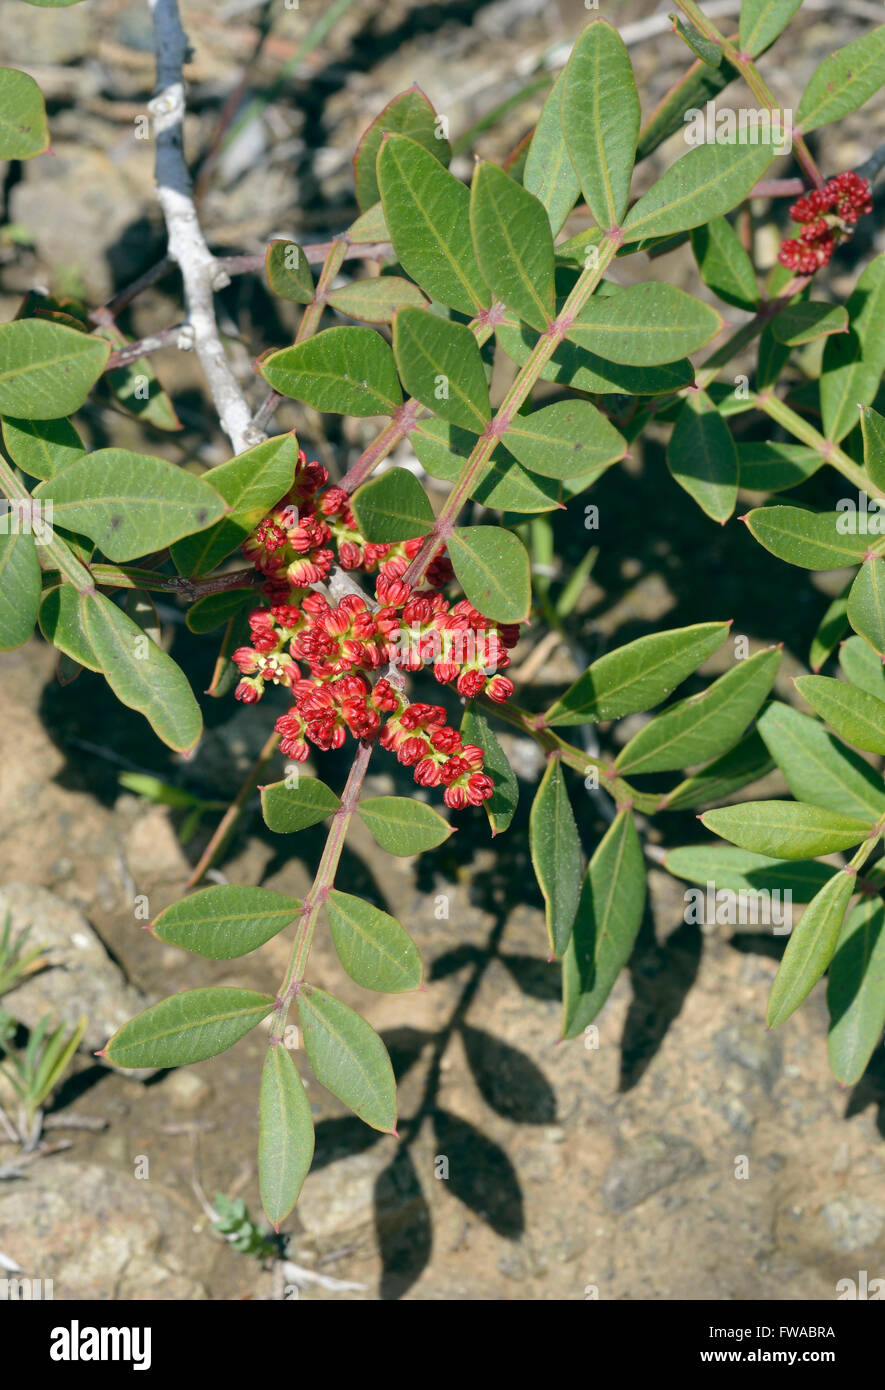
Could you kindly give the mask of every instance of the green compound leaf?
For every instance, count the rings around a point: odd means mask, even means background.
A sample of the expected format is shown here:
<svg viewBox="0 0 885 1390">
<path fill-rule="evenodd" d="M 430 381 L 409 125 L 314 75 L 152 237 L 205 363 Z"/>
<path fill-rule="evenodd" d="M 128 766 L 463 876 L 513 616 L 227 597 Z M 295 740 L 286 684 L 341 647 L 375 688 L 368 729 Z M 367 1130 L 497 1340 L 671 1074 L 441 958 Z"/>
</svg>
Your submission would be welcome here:
<svg viewBox="0 0 885 1390">
<path fill-rule="evenodd" d="M 848 332 L 848 314 L 843 306 L 830 304 L 826 302 L 809 300 L 785 307 L 771 321 L 772 336 L 780 344 L 791 347 L 800 346 L 824 336 Z"/>
<path fill-rule="evenodd" d="M 493 164 L 481 163 L 474 174 L 470 202 L 470 220 L 477 261 L 486 282 L 495 298 L 502 301 L 529 324 L 543 332 L 555 313 L 553 238 L 547 214 L 541 202 Z"/>
<path fill-rule="evenodd" d="M 365 213 L 376 204 L 381 196 L 376 171 L 377 158 L 385 134 L 395 134 L 407 136 L 435 157 L 443 166 L 447 166 L 451 157 L 451 149 L 447 140 L 443 138 L 435 110 L 423 91 L 414 84 L 410 88 L 394 97 L 383 109 L 365 131 L 358 144 L 353 161 L 356 197 L 360 207 Z"/>
<path fill-rule="evenodd" d="M 857 407 L 871 404 L 875 399 L 885 367 L 885 255 L 879 255 L 869 264 L 859 278 L 846 306 L 850 323 L 850 332 L 829 337 L 824 348 L 820 382 L 820 395 L 824 434 L 829 439 L 838 443 L 857 423 Z"/>
<path fill-rule="evenodd" d="M 261 788 L 262 813 L 266 824 L 271 831 L 282 834 L 295 832 L 315 824 L 333 814 L 342 804 L 335 793 L 320 780 L 300 773 L 292 786 L 285 781 L 270 784 Z"/>
<path fill-rule="evenodd" d="M 0 414 L 23 419 L 54 419 L 71 414 L 83 405 L 92 387 L 105 369 L 111 348 L 106 341 L 63 325 L 36 319 L 23 319 L 0 325 Z"/>
<path fill-rule="evenodd" d="M 595 479 L 614 463 L 623 458 L 627 449 L 626 441 L 597 408 L 587 401 L 573 399 L 546 406 L 529 414 L 515 416 L 504 437 L 507 447 L 524 466 L 544 476 L 559 479 L 575 478 Z"/>
<path fill-rule="evenodd" d="M 680 810 L 704 806 L 730 798 L 734 792 L 758 780 L 774 768 L 774 763 L 757 732 L 753 730 L 729 751 L 686 779 L 663 799 L 660 810 Z"/>
<path fill-rule="evenodd" d="M 856 887 L 856 873 L 843 870 L 836 873 L 808 905 L 790 936 L 769 996 L 766 1021 L 769 1028 L 777 1027 L 786 1020 L 805 999 L 827 968 L 835 952 L 846 910 Z"/>
<path fill-rule="evenodd" d="M 864 461 L 871 480 L 876 487 L 885 489 L 885 419 L 870 407 L 866 405 L 861 411 L 861 424 L 864 449 Z"/>
<path fill-rule="evenodd" d="M 753 264 L 730 223 L 724 217 L 719 217 L 691 230 L 692 247 L 703 282 L 723 301 L 752 313 L 760 303 L 761 297 Z"/>
<path fill-rule="evenodd" d="M 583 884 L 571 939 L 563 963 L 563 1037 L 577 1037 L 597 1015 L 608 997 L 620 971 L 629 959 L 641 924 L 646 894 L 646 881 L 642 850 L 631 812 L 625 809 L 620 811 L 593 854 Z"/>
<path fill-rule="evenodd" d="M 862 842 L 872 833 L 873 822 L 844 815 L 817 805 L 777 800 L 747 803 L 705 812 L 699 817 L 708 829 L 744 849 L 782 859 L 805 859 L 845 850 Z"/>
<path fill-rule="evenodd" d="M 431 298 L 471 317 L 490 304 L 489 293 L 475 260 L 470 226 L 468 189 L 442 167 L 434 155 L 406 136 L 391 134 L 383 142 L 376 165 L 386 224 L 398 259 L 408 274 Z"/>
<path fill-rule="evenodd" d="M 334 945 L 343 967 L 354 981 L 365 988 L 388 993 L 397 993 L 417 989 L 423 980 L 423 967 L 418 950 L 409 935 L 395 918 L 359 897 L 332 889 L 326 903 L 329 925 Z"/>
<path fill-rule="evenodd" d="M 809 653 L 808 663 L 815 674 L 823 666 L 848 629 L 847 610 L 847 594 L 843 593 L 832 601 L 825 612 L 811 642 Z"/>
<path fill-rule="evenodd" d="M 41 573 L 34 536 L 29 530 L 14 530 L 10 524 L 14 513 L 6 512 L 0 516 L 7 529 L 0 531 L 0 650 L 5 651 L 21 646 L 31 637 L 37 620 L 41 597 Z"/>
<path fill-rule="evenodd" d="M 493 526 L 459 527 L 448 536 L 447 548 L 457 578 L 469 602 L 486 617 L 501 623 L 519 623 L 527 620 L 531 604 L 531 585 L 529 556 L 522 542 L 512 533 L 501 527 Z"/>
<path fill-rule="evenodd" d="M 305 1049 L 312 1069 L 318 1081 L 370 1126 L 383 1132 L 396 1132 L 396 1090 L 393 1070 L 385 1045 L 369 1024 L 347 1006 L 323 991 L 311 986 L 303 986 L 298 996 L 298 1009 Z"/>
<path fill-rule="evenodd" d="M 169 997 L 136 1016 L 115 1033 L 108 1043 L 104 1054 L 113 1065 L 126 1068 L 175 1067 L 201 1061 L 225 1051 L 258 1024 L 274 1008 L 274 998 L 269 995 L 233 987 L 209 987 L 182 992 Z"/>
<path fill-rule="evenodd" d="M 103 595 L 97 592 L 80 598 L 80 622 L 88 647 L 120 702 L 144 715 L 159 738 L 170 747 L 179 751 L 187 751 L 194 747 L 202 733 L 202 715 L 188 681 L 180 667 L 142 632 L 141 628 Z"/>
<path fill-rule="evenodd" d="M 67 465 L 60 473 L 38 485 L 33 496 L 53 500 L 53 523 L 91 538 L 110 560 L 122 562 L 159 550 L 190 533 L 203 530 L 223 516 L 227 504 L 208 482 L 163 459 L 110 447 L 87 454 Z"/>
<path fill-rule="evenodd" d="M 315 1136 L 310 1104 L 292 1057 L 284 1045 L 277 1043 L 268 1048 L 262 1071 L 259 1096 L 258 1177 L 262 1206 L 275 1231 L 294 1208 L 313 1159 Z"/>
<path fill-rule="evenodd" d="M 427 303 L 426 297 L 418 287 L 401 277 L 384 275 L 372 278 L 357 280 L 342 288 L 331 291 L 327 296 L 328 304 L 343 314 L 373 324 L 392 323 L 397 311 L 406 306 L 423 308 Z"/>
<path fill-rule="evenodd" d="M 847 683 L 833 678 L 817 676 L 806 676 L 795 679 L 796 689 L 821 717 L 843 738 L 855 747 L 885 755 L 885 702 L 861 690 L 857 690 Z"/>
<path fill-rule="evenodd" d="M 571 163 L 562 129 L 561 108 L 565 76 L 564 71 L 557 78 L 545 102 L 535 127 L 527 155 L 523 177 L 524 187 L 538 199 L 546 209 L 553 235 L 557 235 L 564 224 L 580 193 L 580 183 Z"/>
<path fill-rule="evenodd" d="M 0 68 L 0 160 L 24 160 L 47 151 L 49 147 L 49 133 L 43 96 L 37 83 L 27 74 L 15 68 Z"/>
<path fill-rule="evenodd" d="M 885 562 L 881 558 L 871 557 L 864 561 L 850 589 L 847 607 L 847 616 L 850 624 L 856 633 L 864 639 L 881 659 L 885 659 Z"/>
<path fill-rule="evenodd" d="M 600 19 L 589 24 L 578 38 L 565 71 L 561 110 L 562 127 L 571 162 L 597 225 L 605 231 L 618 226 L 626 212 L 640 126 L 640 105 L 627 48 L 614 27 Z"/>
<path fill-rule="evenodd" d="M 530 816 L 530 850 L 537 880 L 545 900 L 546 927 L 552 956 L 562 956 L 568 944 L 581 891 L 582 865 L 581 847 L 559 757 L 550 758 L 532 805 Z"/>
<path fill-rule="evenodd" d="M 739 27 L 739 42 L 741 50 L 755 57 L 766 49 L 787 26 L 793 16 L 801 6 L 802 0 L 742 0 Z"/>
<path fill-rule="evenodd" d="M 343 326 L 328 329 L 302 342 L 272 353 L 259 363 L 260 373 L 272 388 L 281 394 L 303 402 L 319 411 L 363 417 L 393 414 L 403 401 L 391 350 L 383 338 L 369 327 Z"/>
<path fill-rule="evenodd" d="M 677 847 L 667 852 L 663 862 L 665 869 L 675 876 L 704 886 L 711 884 L 716 888 L 732 892 L 781 893 L 790 892 L 795 901 L 806 902 L 811 900 L 838 870 L 831 865 L 820 864 L 815 861 L 784 861 L 721 844 Z"/>
<path fill-rule="evenodd" d="M 592 297 L 567 330 L 567 337 L 582 347 L 616 363 L 640 367 L 675 361 L 699 349 L 721 330 L 724 321 L 714 309 L 685 292 L 665 283 L 648 281 L 620 289 L 609 295 Z"/>
<path fill-rule="evenodd" d="M 365 538 L 372 543 L 393 543 L 428 534 L 433 524 L 434 516 L 431 504 L 419 482 L 407 469 L 394 467 L 360 487 L 353 496 L 352 504 L 358 527 Z"/>
<path fill-rule="evenodd" d="M 489 723 L 486 712 L 476 706 L 475 702 L 468 701 L 465 710 L 460 729 L 463 742 L 482 748 L 484 755 L 483 771 L 494 781 L 494 791 L 492 797 L 483 803 L 489 820 L 493 837 L 509 827 L 517 806 L 519 794 L 518 782 L 509 761 Z"/>
<path fill-rule="evenodd" d="M 827 1003 L 830 1015 L 828 1052 L 832 1073 L 845 1085 L 854 1085 L 861 1079 L 885 1028 L 885 906 L 879 896 L 859 903 L 850 913 L 844 924 L 830 965 L 827 992 Z"/>
<path fill-rule="evenodd" d="M 722 524 L 730 517 L 736 504 L 739 479 L 738 457 L 730 429 L 705 391 L 698 391 L 685 400 L 677 418 L 667 449 L 667 462 L 670 473 L 710 518 Z"/>
<path fill-rule="evenodd" d="M 260 521 L 288 492 L 292 485 L 299 452 L 294 432 L 271 438 L 213 469 L 207 476 L 212 488 L 228 505 L 231 513 L 207 530 L 178 542 L 172 548 L 172 558 L 180 573 L 190 576 L 206 574 L 238 548 Z"/>
<path fill-rule="evenodd" d="M 861 562 L 869 546 L 869 538 L 844 530 L 846 518 L 844 513 L 817 513 L 786 504 L 754 509 L 743 518 L 753 536 L 766 550 L 789 563 L 811 570 L 836 569 Z"/>
<path fill-rule="evenodd" d="M 703 663 L 726 640 L 730 624 L 723 622 L 711 622 L 652 634 L 638 639 L 598 659 L 548 711 L 544 719 L 548 725 L 569 725 L 615 719 L 652 708 L 669 695 L 683 679 Z"/>
<path fill-rule="evenodd" d="M 292 922 L 302 906 L 299 900 L 259 887 L 231 885 L 218 885 L 202 889 L 167 908 L 153 922 L 151 930 L 158 939 L 211 959 L 226 960 L 246 955 L 276 935 Z"/>
<path fill-rule="evenodd" d="M 772 441 L 755 441 L 737 444 L 740 486 L 749 490 L 772 492 L 783 490 L 804 482 L 823 466 L 824 459 L 818 452 L 802 445 Z"/>
<path fill-rule="evenodd" d="M 541 371 L 541 379 L 567 385 L 577 390 L 598 394 L 659 395 L 678 391 L 694 382 L 694 370 L 688 359 L 653 367 L 637 368 L 611 362 L 565 339 Z M 505 321 L 497 326 L 497 337 L 503 351 L 521 366 L 526 361 L 539 336 L 528 327 Z"/>
<path fill-rule="evenodd" d="M 679 159 L 631 209 L 624 222 L 625 237 L 631 242 L 654 237 L 667 237 L 707 222 L 728 212 L 745 198 L 773 161 L 775 154 L 771 144 L 749 145 L 714 143 L 698 146 Z"/>
<path fill-rule="evenodd" d="M 85 447 L 73 425 L 66 418 L 38 421 L 22 420 L 5 417 L 2 422 L 3 443 L 13 462 L 30 475 L 43 480 L 51 478 L 68 464 L 85 455 Z"/>
<path fill-rule="evenodd" d="M 283 239 L 274 239 L 268 245 L 265 260 L 265 272 L 269 288 L 275 295 L 285 300 L 305 304 L 312 303 L 315 293 L 314 279 L 305 253 L 296 242 Z"/>
<path fill-rule="evenodd" d="M 441 418 L 478 433 L 483 430 L 491 417 L 488 387 L 480 351 L 473 333 L 464 325 L 443 319 L 429 311 L 406 307 L 396 314 L 393 333 L 396 363 L 405 389 Z"/>
<path fill-rule="evenodd" d="M 654 718 L 631 739 L 615 760 L 615 767 L 624 774 L 649 773 L 691 766 L 719 756 L 734 745 L 760 708 L 774 681 L 783 654 L 778 650 L 768 650 L 742 661 L 700 693 L 685 700 Z"/>
<path fill-rule="evenodd" d="M 356 809 L 377 843 L 388 852 L 399 857 L 408 857 L 436 847 L 444 842 L 453 831 L 453 827 L 428 805 L 403 797 L 382 796 L 362 799 Z"/>
<path fill-rule="evenodd" d="M 865 33 L 860 37 L 829 56 L 817 67 L 801 98 L 795 120 L 795 129 L 805 134 L 841 118 L 863 104 L 885 84 L 885 25 Z"/>
</svg>

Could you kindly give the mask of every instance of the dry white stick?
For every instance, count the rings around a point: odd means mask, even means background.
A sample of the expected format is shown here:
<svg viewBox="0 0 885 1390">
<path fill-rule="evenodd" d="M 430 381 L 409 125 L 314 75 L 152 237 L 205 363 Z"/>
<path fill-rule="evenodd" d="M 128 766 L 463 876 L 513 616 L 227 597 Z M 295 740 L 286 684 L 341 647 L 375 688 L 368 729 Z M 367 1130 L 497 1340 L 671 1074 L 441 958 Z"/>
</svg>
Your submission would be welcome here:
<svg viewBox="0 0 885 1390">
<path fill-rule="evenodd" d="M 158 200 L 162 209 L 168 233 L 168 255 L 179 265 L 194 343 L 221 424 L 237 454 L 266 437 L 252 425 L 252 413 L 224 351 L 217 326 L 213 294 L 229 283 L 229 276 L 209 250 L 198 219 L 182 145 L 185 108 L 183 74 L 189 46 L 179 15 L 177 0 L 148 0 L 153 20 L 157 66 L 157 94 L 149 105 L 157 147 L 155 168 Z"/>
</svg>

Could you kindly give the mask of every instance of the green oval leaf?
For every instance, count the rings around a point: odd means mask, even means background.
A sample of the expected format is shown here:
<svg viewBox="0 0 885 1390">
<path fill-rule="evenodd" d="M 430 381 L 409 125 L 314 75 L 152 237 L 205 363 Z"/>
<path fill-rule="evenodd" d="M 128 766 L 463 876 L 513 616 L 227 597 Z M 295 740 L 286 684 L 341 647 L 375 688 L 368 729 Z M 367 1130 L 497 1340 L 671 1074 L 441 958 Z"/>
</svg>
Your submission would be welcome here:
<svg viewBox="0 0 885 1390">
<path fill-rule="evenodd" d="M 473 333 L 464 325 L 443 319 L 429 311 L 406 307 L 398 312 L 395 319 L 393 337 L 396 361 L 405 389 L 441 418 L 479 434 L 491 418 L 488 387 L 480 351 Z"/>
<path fill-rule="evenodd" d="M 690 151 L 675 163 L 631 209 L 623 224 L 628 241 L 671 236 L 678 232 L 690 229 L 726 213 L 746 198 L 775 158 L 773 147 L 767 144 L 751 145 L 712 143 L 702 145 Z"/>
<path fill-rule="evenodd" d="M 795 679 L 796 688 L 821 717 L 842 737 L 856 747 L 885 756 L 885 702 L 834 678 L 815 676 L 805 676 Z"/>
<path fill-rule="evenodd" d="M 12 460 L 27 473 L 39 479 L 49 479 L 66 466 L 85 455 L 85 447 L 71 422 L 65 418 L 41 421 L 22 420 L 5 417 L 2 422 L 3 442 Z"/>
<path fill-rule="evenodd" d="M 202 889 L 171 905 L 156 918 L 151 927 L 153 934 L 161 940 L 211 959 L 224 960 L 240 957 L 256 949 L 284 929 L 295 917 L 302 906 L 299 900 L 259 887 L 231 885 L 217 885 Z"/>
<path fill-rule="evenodd" d="M 753 729 L 733 748 L 682 782 L 661 801 L 659 810 L 681 810 L 703 806 L 730 798 L 734 792 L 758 780 L 774 768 L 774 763 L 757 732 Z"/>
<path fill-rule="evenodd" d="M 704 283 L 723 301 L 753 313 L 760 302 L 761 297 L 753 264 L 730 223 L 721 216 L 691 230 L 692 248 Z"/>
<path fill-rule="evenodd" d="M 792 794 L 799 800 L 830 808 L 851 816 L 876 819 L 885 813 L 885 789 L 879 776 L 863 759 L 828 733 L 818 721 L 778 701 L 772 701 L 757 721 L 757 728 L 786 780 Z"/>
<path fill-rule="evenodd" d="M 265 260 L 265 269 L 268 285 L 273 293 L 284 300 L 307 304 L 313 301 L 315 293 L 314 279 L 307 259 L 301 247 L 293 241 L 282 239 L 274 239 L 268 245 Z"/>
<path fill-rule="evenodd" d="M 559 483 L 530 474 L 503 446 L 499 444 L 471 492 L 471 497 L 488 507 L 512 512 L 533 513 L 549 511 L 559 506 L 561 489 Z M 420 421 L 409 437 L 411 447 L 427 473 L 453 483 L 457 482 L 476 443 L 476 435 L 442 420 L 427 418 Z M 579 492 L 583 479 L 577 479 L 570 485 Z"/>
<path fill-rule="evenodd" d="M 537 198 L 546 209 L 553 235 L 557 235 L 564 224 L 580 193 L 580 183 L 572 165 L 562 130 L 561 107 L 565 76 L 564 71 L 556 79 L 538 118 L 528 151 L 523 176 L 523 186 Z"/>
<path fill-rule="evenodd" d="M 362 417 L 393 414 L 403 401 L 390 347 L 378 333 L 367 327 L 343 326 L 331 328 L 292 346 L 273 352 L 258 363 L 260 373 L 272 388 L 285 396 L 302 401 L 320 411 Z"/>
<path fill-rule="evenodd" d="M 470 219 L 476 258 L 484 278 L 496 299 L 500 299 L 528 323 L 543 332 L 555 314 L 553 238 L 547 214 L 538 200 L 495 165 L 485 162 L 479 165 L 474 174 L 470 202 Z"/>
<path fill-rule="evenodd" d="M 254 588 L 243 588 L 207 594 L 200 598 L 186 611 L 185 620 L 188 630 L 197 635 L 203 635 L 222 626 L 248 606 L 253 608 L 256 600 Z"/>
<path fill-rule="evenodd" d="M 788 25 L 790 20 L 800 7 L 803 0 L 742 0 L 740 12 L 739 33 L 739 42 L 741 50 L 755 57 L 766 49 Z"/>
<path fill-rule="evenodd" d="M 860 37 L 824 59 L 816 69 L 801 98 L 795 120 L 795 131 L 805 134 L 841 118 L 863 104 L 885 84 L 885 25 L 866 32 Z"/>
<path fill-rule="evenodd" d="M 314 1151 L 315 1136 L 310 1103 L 291 1055 L 280 1042 L 268 1047 L 262 1071 L 259 1096 L 258 1174 L 262 1206 L 275 1231 L 294 1208 L 311 1165 Z"/>
<path fill-rule="evenodd" d="M 434 514 L 431 504 L 419 482 L 407 469 L 394 467 L 369 481 L 357 490 L 352 499 L 353 510 L 359 530 L 370 543 L 393 543 L 427 534 L 434 524 Z"/>
<path fill-rule="evenodd" d="M 811 570 L 837 569 L 860 562 L 869 547 L 869 538 L 845 530 L 845 513 L 816 513 L 788 504 L 750 510 L 743 519 L 754 537 L 766 550 L 789 563 Z"/>
<path fill-rule="evenodd" d="M 855 632 L 864 639 L 881 659 L 885 659 L 885 561 L 880 557 L 870 557 L 864 561 L 854 580 L 849 593 L 846 616 Z"/>
<path fill-rule="evenodd" d="M 293 786 L 284 781 L 267 785 L 261 788 L 262 813 L 266 824 L 271 831 L 282 834 L 296 832 L 319 822 L 334 813 L 341 805 L 340 799 L 320 780 L 300 773 Z"/>
<path fill-rule="evenodd" d="M 843 306 L 820 301 L 807 300 L 785 307 L 771 320 L 771 329 L 774 339 L 785 346 L 795 347 L 835 333 L 844 333 L 848 331 L 848 314 Z"/>
<path fill-rule="evenodd" d="M 341 313 L 372 324 L 392 323 L 397 310 L 408 306 L 422 308 L 428 303 L 426 297 L 418 287 L 401 277 L 383 275 L 372 278 L 357 280 L 346 286 L 329 292 L 327 296 L 328 304 Z"/>
<path fill-rule="evenodd" d="M 530 566 L 528 554 L 520 539 L 502 527 L 490 526 L 459 527 L 448 536 L 447 548 L 457 578 L 469 602 L 487 618 L 504 623 L 519 623 L 527 620 L 531 604 Z"/>
<path fill-rule="evenodd" d="M 638 368 L 611 362 L 565 339 L 540 371 L 541 379 L 595 394 L 660 395 L 678 391 L 694 382 L 694 369 L 687 359 L 654 367 Z M 505 321 L 498 325 L 495 333 L 504 352 L 520 365 L 525 364 L 539 336 L 527 326 Z"/>
<path fill-rule="evenodd" d="M 740 486 L 745 489 L 769 492 L 784 490 L 804 482 L 821 468 L 824 462 L 822 455 L 803 445 L 772 441 L 755 441 L 736 445 L 739 469 Z"/>
<path fill-rule="evenodd" d="M 546 406 L 527 415 L 516 415 L 505 436 L 506 446 L 525 466 L 545 476 L 561 479 L 573 477 L 596 478 L 615 462 L 624 457 L 627 447 L 626 440 L 590 402 L 574 399 Z"/>
<path fill-rule="evenodd" d="M 355 190 L 358 204 L 364 212 L 370 209 L 379 201 L 380 195 L 376 169 L 378 155 L 385 134 L 397 134 L 407 136 L 427 151 L 444 166 L 448 165 L 451 155 L 449 143 L 442 135 L 435 110 L 423 91 L 413 84 L 410 88 L 394 97 L 383 109 L 362 135 L 353 158 Z"/>
<path fill-rule="evenodd" d="M 861 424 L 864 447 L 864 460 L 866 468 L 874 485 L 880 489 L 885 488 L 885 418 L 868 406 L 864 406 L 861 411 Z"/>
<path fill-rule="evenodd" d="M 492 797 L 483 803 L 489 820 L 493 837 L 510 826 L 517 805 L 519 794 L 518 782 L 508 759 L 488 722 L 486 712 L 476 706 L 475 702 L 468 700 L 460 728 L 463 743 L 481 747 L 484 754 L 483 771 L 492 778 L 494 789 Z"/>
<path fill-rule="evenodd" d="M 305 984 L 298 996 L 298 1009 L 305 1049 L 311 1066 L 318 1081 L 370 1126 L 383 1132 L 394 1132 L 396 1123 L 396 1091 L 394 1075 L 389 1056 L 381 1039 L 368 1023 L 343 1003 L 321 990 Z"/>
<path fill-rule="evenodd" d="M 604 230 L 619 226 L 627 207 L 640 124 L 640 105 L 627 48 L 617 31 L 606 20 L 591 21 L 578 38 L 565 71 L 562 101 L 562 126 L 572 165 L 578 176 L 587 203 L 598 226 Z"/>
<path fill-rule="evenodd" d="M 671 475 L 697 503 L 708 516 L 722 524 L 730 517 L 736 504 L 739 481 L 738 457 L 729 427 L 705 391 L 697 391 L 685 400 L 678 415 L 667 448 L 667 464 Z"/>
<path fill-rule="evenodd" d="M 357 811 L 378 844 L 388 852 L 400 857 L 408 857 L 443 844 L 454 828 L 427 804 L 402 797 L 381 796 L 363 799 L 358 804 Z"/>
<path fill-rule="evenodd" d="M 813 861 L 784 861 L 723 844 L 699 844 L 670 849 L 662 862 L 668 872 L 682 879 L 705 886 L 709 884 L 733 893 L 744 892 L 756 893 L 789 892 L 797 902 L 809 902 L 838 870 L 831 866 Z"/>
<path fill-rule="evenodd" d="M 547 932 L 551 951 L 554 956 L 561 956 L 568 945 L 581 891 L 582 865 L 581 847 L 559 757 L 553 757 L 549 761 L 533 802 L 530 814 L 530 850 L 537 880 L 544 897 Z"/>
<path fill-rule="evenodd" d="M 830 1016 L 828 1047 L 830 1064 L 834 1074 L 844 1085 L 855 1085 L 861 1078 L 885 1028 L 885 904 L 878 897 L 860 902 L 850 913 L 843 926 L 829 970 L 827 1000 Z"/>
<path fill-rule="evenodd" d="M 871 404 L 876 397 L 885 367 L 885 255 L 879 255 L 865 268 L 845 306 L 849 317 L 850 329 L 848 333 L 829 337 L 825 345 L 820 378 L 820 398 L 824 433 L 828 439 L 838 443 L 858 422 L 857 407 Z"/>
<path fill-rule="evenodd" d="M 839 664 L 848 681 L 853 685 L 878 699 L 885 701 L 885 668 L 869 646 L 860 637 L 852 636 L 840 645 Z"/>
<path fill-rule="evenodd" d="M 663 282 L 647 281 L 616 290 L 613 294 L 591 298 L 567 330 L 567 337 L 586 349 L 618 363 L 635 366 L 650 366 L 677 360 L 699 349 L 721 330 L 724 321 L 713 308 L 681 290 Z"/>
<path fill-rule="evenodd" d="M 116 1066 L 127 1068 L 174 1067 L 202 1061 L 227 1049 L 257 1025 L 274 1008 L 274 998 L 269 995 L 232 987 L 208 987 L 177 993 L 152 1006 L 128 1022 L 112 1036 L 103 1054 Z"/>
<path fill-rule="evenodd" d="M 42 579 L 34 535 L 29 530 L 17 529 L 14 524 L 15 512 L 0 513 L 0 642 L 0 650 L 6 651 L 22 645 L 31 637 L 37 619 L 41 596 Z"/>
<path fill-rule="evenodd" d="M 817 805 L 778 800 L 746 803 L 705 812 L 699 817 L 708 829 L 744 849 L 782 859 L 804 859 L 848 849 L 866 839 L 872 832 L 873 824 Z"/>
<path fill-rule="evenodd" d="M 397 920 L 359 897 L 333 889 L 328 896 L 326 907 L 333 943 L 344 968 L 354 981 L 365 988 L 388 993 L 397 993 L 416 989 L 422 982 L 423 966 L 415 944 Z"/>
<path fill-rule="evenodd" d="M 835 874 L 808 905 L 790 936 L 769 996 L 766 1021 L 769 1028 L 780 1026 L 799 1006 L 826 970 L 835 952 L 845 913 L 856 887 L 856 873 L 843 869 Z"/>
<path fill-rule="evenodd" d="M 34 319 L 21 319 L 0 325 L 0 414 L 26 419 L 54 419 L 71 414 L 83 405 L 92 387 L 105 369 L 110 352 L 110 344 L 102 339 L 57 323 Z"/>
<path fill-rule="evenodd" d="M 47 151 L 49 147 L 49 134 L 43 97 L 38 85 L 28 74 L 13 68 L 0 68 L 0 160 L 24 160 Z"/>
<path fill-rule="evenodd" d="M 73 584 L 65 583 L 45 591 L 42 598 L 38 618 L 40 629 L 45 639 L 72 660 L 92 671 L 101 672 L 101 665 L 86 636 L 80 596 Z"/>
</svg>

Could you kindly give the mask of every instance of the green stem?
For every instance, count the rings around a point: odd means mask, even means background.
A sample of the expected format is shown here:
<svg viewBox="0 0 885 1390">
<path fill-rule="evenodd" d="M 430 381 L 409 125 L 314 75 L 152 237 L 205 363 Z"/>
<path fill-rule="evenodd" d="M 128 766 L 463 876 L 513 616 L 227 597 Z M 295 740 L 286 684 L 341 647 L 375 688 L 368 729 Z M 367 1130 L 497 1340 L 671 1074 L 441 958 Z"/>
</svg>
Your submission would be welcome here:
<svg viewBox="0 0 885 1390">
<path fill-rule="evenodd" d="M 95 587 L 89 570 L 80 563 L 65 544 L 53 535 L 47 540 L 38 542 L 38 556 L 41 560 L 41 568 L 54 568 L 82 594 L 94 593 Z M 0 456 L 0 489 L 10 501 L 19 501 L 34 505 L 34 499 L 5 459 Z M 42 564 L 41 550 L 54 562 L 52 566 Z"/>
<path fill-rule="evenodd" d="M 877 485 L 866 470 L 850 458 L 848 454 L 832 441 L 828 439 L 783 401 L 770 392 L 761 392 L 755 398 L 755 404 L 760 410 L 785 428 L 798 440 L 822 455 L 828 464 L 838 471 L 861 491 L 870 496 L 885 499 L 885 490 Z"/>
</svg>

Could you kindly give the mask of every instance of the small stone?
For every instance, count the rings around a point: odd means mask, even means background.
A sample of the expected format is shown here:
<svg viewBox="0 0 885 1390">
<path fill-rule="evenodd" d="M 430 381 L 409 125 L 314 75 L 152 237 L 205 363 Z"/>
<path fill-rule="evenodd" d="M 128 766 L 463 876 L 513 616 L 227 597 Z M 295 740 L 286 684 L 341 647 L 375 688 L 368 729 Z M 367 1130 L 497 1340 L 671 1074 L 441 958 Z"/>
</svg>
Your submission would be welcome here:
<svg viewBox="0 0 885 1390">
<path fill-rule="evenodd" d="M 193 1110 L 205 1102 L 212 1095 L 212 1087 L 198 1073 L 191 1069 L 184 1068 L 173 1071 L 163 1083 L 163 1093 L 168 1095 L 174 1108 L 184 1110 Z"/>
<path fill-rule="evenodd" d="M 831 1199 L 824 1204 L 821 1213 L 833 1250 L 839 1253 L 853 1253 L 874 1246 L 885 1234 L 885 1205 L 847 1192 Z"/>
<path fill-rule="evenodd" d="M 602 1186 L 603 1204 L 612 1212 L 622 1212 L 637 1206 L 654 1193 L 685 1177 L 699 1173 L 705 1166 L 703 1155 L 690 1141 L 680 1137 L 662 1133 L 646 1133 L 637 1137 L 610 1165 Z"/>
</svg>

